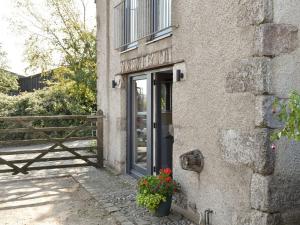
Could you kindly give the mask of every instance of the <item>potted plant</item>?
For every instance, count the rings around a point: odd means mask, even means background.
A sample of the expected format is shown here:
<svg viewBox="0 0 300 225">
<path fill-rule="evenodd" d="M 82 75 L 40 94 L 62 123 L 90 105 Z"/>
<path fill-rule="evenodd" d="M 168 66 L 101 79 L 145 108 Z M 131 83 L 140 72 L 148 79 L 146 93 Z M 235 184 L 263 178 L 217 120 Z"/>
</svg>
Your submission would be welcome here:
<svg viewBox="0 0 300 225">
<path fill-rule="evenodd" d="M 139 180 L 138 184 L 137 205 L 145 207 L 156 216 L 160 217 L 169 215 L 172 201 L 172 195 L 178 190 L 179 186 L 176 181 L 172 179 L 172 171 L 170 168 L 161 169 L 159 175 L 154 176 L 154 175 L 144 177 Z"/>
</svg>

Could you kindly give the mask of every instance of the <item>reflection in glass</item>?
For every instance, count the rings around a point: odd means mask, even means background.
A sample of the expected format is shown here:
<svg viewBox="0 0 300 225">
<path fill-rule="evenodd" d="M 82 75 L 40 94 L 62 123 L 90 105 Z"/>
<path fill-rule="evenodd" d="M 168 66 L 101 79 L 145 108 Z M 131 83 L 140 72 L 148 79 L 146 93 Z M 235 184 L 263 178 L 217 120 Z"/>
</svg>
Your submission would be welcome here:
<svg viewBox="0 0 300 225">
<path fill-rule="evenodd" d="M 135 164 L 145 169 L 146 169 L 147 165 L 147 80 L 145 79 L 143 80 L 136 80 L 133 82 L 134 90 L 134 107 L 135 135 L 134 139 L 135 143 L 134 147 L 135 149 L 134 156 L 134 160 Z"/>
<path fill-rule="evenodd" d="M 157 31 L 162 30 L 171 26 L 171 0 L 157 0 L 157 12 L 158 10 L 157 17 Z"/>
<path fill-rule="evenodd" d="M 130 43 L 131 43 L 137 40 L 137 0 L 130 0 Z"/>
</svg>

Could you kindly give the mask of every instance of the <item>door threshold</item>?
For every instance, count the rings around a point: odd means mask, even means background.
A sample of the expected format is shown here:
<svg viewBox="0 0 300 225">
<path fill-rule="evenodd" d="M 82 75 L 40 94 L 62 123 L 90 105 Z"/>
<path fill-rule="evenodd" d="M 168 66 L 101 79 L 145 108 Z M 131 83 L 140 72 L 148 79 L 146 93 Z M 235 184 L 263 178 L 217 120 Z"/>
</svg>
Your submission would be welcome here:
<svg viewBox="0 0 300 225">
<path fill-rule="evenodd" d="M 136 179 L 140 179 L 141 177 L 146 176 L 142 174 L 135 170 L 132 170 L 127 174 Z"/>
</svg>

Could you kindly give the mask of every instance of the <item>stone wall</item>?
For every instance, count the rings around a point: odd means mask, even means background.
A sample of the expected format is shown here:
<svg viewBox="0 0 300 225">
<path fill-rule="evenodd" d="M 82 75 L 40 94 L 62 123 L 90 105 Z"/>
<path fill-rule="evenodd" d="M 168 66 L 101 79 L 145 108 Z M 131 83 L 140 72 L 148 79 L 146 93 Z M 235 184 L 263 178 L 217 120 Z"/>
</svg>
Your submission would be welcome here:
<svg viewBox="0 0 300 225">
<path fill-rule="evenodd" d="M 289 89 L 300 87 L 299 49 L 298 32 L 300 16 L 295 20 L 294 8 L 300 9 L 299 3 L 292 1 L 283 3 L 279 0 L 232 0 L 222 1 L 216 0 L 208 1 L 200 0 L 172 1 L 172 17 L 173 31 L 172 36 L 158 41 L 146 44 L 144 40 L 139 41 L 139 47 L 123 53 L 113 49 L 113 8 L 120 0 L 97 0 L 98 24 L 98 107 L 102 109 L 106 117 L 104 137 L 105 155 L 108 165 L 124 173 L 126 162 L 126 109 L 127 73 L 173 64 L 174 70 L 181 69 L 185 76 L 180 82 L 173 82 L 173 115 L 175 140 L 173 152 L 174 176 L 182 184 L 182 195 L 175 200 L 182 209 L 194 218 L 200 218 L 193 215 L 202 215 L 206 209 L 213 209 L 212 225 L 296 225 L 299 205 L 299 180 L 292 178 L 299 177 L 299 144 L 284 141 L 277 143 L 275 151 L 271 148 L 270 133 L 281 125 L 274 117 L 272 110 L 272 103 L 275 97 L 285 98 Z M 180 167 L 179 156 L 193 149 L 199 149 L 204 156 L 204 167 L 201 173 L 186 171 Z M 156 55 L 167 49 L 169 57 L 163 56 L 157 63 L 152 60 L 152 55 Z M 117 88 L 111 89 L 111 80 L 117 80 Z"/>
<path fill-rule="evenodd" d="M 300 10 L 300 4 L 293 1 L 285 3 L 275 0 L 248 1 L 245 7 L 251 8 L 251 4 L 255 7 L 261 7 L 255 11 L 256 15 L 246 10 L 240 10 L 240 17 L 248 18 L 249 22 L 242 20 L 241 26 L 252 24 L 255 28 L 253 43 L 253 56 L 236 63 L 233 71 L 226 76 L 226 89 L 228 93 L 252 92 L 255 96 L 255 134 L 243 134 L 232 130 L 223 132 L 222 143 L 225 153 L 224 159 L 231 164 L 239 163 L 252 168 L 253 172 L 251 183 L 251 206 L 252 210 L 250 224 L 264 224 L 268 225 L 279 224 L 298 224 L 300 220 L 299 214 L 300 202 L 299 187 L 300 189 L 299 174 L 300 162 L 299 153 L 300 145 L 284 139 L 274 143 L 276 147 L 272 149 L 270 139 L 267 134 L 282 126 L 275 118 L 276 112 L 272 108 L 272 104 L 275 98 L 286 98 L 290 90 L 300 88 L 299 75 L 300 70 L 297 66 L 300 57 L 299 52 L 299 23 L 300 15 L 292 14 L 291 10 Z M 287 15 L 291 16 L 288 18 L 282 19 Z"/>
</svg>

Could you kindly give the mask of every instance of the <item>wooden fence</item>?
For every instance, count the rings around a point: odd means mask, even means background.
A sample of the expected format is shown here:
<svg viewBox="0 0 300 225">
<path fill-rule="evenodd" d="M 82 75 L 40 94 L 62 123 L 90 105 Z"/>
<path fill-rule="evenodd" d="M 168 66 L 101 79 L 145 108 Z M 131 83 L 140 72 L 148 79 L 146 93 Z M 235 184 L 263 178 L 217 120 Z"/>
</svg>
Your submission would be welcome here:
<svg viewBox="0 0 300 225">
<path fill-rule="evenodd" d="M 103 114 L 100 110 L 95 116 L 77 115 L 40 116 L 0 117 L 0 173 L 4 173 L 11 172 L 15 175 L 21 173 L 26 174 L 32 170 L 63 168 L 89 166 L 93 166 L 99 168 L 103 168 Z M 60 163 L 65 160 L 72 163 Z M 79 160 L 83 163 L 75 162 Z M 78 146 L 74 145 L 76 142 Z M 80 146 L 81 143 L 85 144 Z"/>
</svg>

